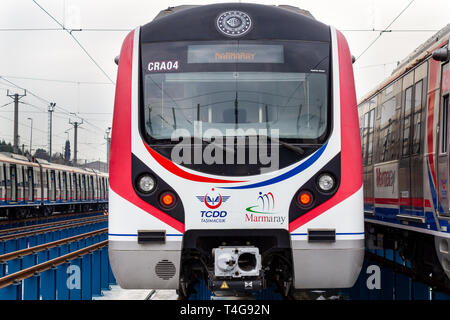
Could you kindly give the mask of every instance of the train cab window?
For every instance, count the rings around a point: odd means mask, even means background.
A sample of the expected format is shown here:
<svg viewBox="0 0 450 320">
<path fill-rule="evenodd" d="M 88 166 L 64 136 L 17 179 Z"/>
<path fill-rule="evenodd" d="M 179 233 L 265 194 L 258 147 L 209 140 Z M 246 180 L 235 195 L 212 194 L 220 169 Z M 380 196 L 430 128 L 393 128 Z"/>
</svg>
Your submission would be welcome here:
<svg viewBox="0 0 450 320">
<path fill-rule="evenodd" d="M 447 95 L 443 97 L 443 101 L 441 115 L 440 137 L 440 153 L 443 154 L 447 153 L 448 143 L 448 127 L 449 105 L 449 95 Z"/>
<path fill-rule="evenodd" d="M 410 139 L 411 117 L 411 112 L 413 101 L 413 87 L 410 87 L 406 89 L 405 93 L 405 97 L 403 123 L 403 133 L 402 152 L 403 156 L 409 156 L 410 154 Z"/>
<path fill-rule="evenodd" d="M 414 99 L 413 122 L 413 128 L 412 153 L 417 155 L 420 151 L 421 139 L 421 135 L 422 119 L 421 121 L 422 113 L 422 93 L 423 81 L 421 80 L 415 84 L 414 89 Z"/>
<path fill-rule="evenodd" d="M 171 141 L 173 129 L 182 129 L 183 135 L 192 137 L 197 130 L 196 123 L 201 122 L 204 132 L 211 127 L 229 135 L 237 135 L 234 130 L 240 129 L 245 131 L 249 129 L 278 130 L 280 139 L 301 143 L 319 144 L 324 142 L 330 127 L 329 74 L 329 44 L 322 43 L 287 41 L 246 41 L 244 42 L 231 40 L 221 44 L 204 42 L 150 43 L 142 43 L 143 90 L 142 119 L 143 131 L 150 142 Z M 182 64 L 186 66 L 182 72 L 154 72 L 149 67 L 155 59 L 155 52 L 162 56 L 175 54 L 186 59 Z M 249 56 L 244 59 L 229 60 L 227 53 L 237 50 L 249 51 Z M 238 68 L 240 72 L 236 72 L 236 64 L 240 64 Z M 307 59 L 304 53 L 310 53 Z"/>
</svg>

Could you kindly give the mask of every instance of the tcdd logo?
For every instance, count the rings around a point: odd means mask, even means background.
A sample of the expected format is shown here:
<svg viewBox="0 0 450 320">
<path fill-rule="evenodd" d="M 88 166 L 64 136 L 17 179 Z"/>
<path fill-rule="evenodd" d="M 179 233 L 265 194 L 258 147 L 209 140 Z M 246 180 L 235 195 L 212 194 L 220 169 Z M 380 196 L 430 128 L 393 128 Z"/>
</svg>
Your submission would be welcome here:
<svg viewBox="0 0 450 320">
<path fill-rule="evenodd" d="M 200 216 L 203 218 L 223 218 L 227 216 L 227 212 L 225 211 L 201 211 L 202 215 Z"/>
<path fill-rule="evenodd" d="M 211 195 L 211 197 L 208 193 L 203 196 L 196 196 L 198 200 L 202 202 L 210 209 L 216 209 L 220 207 L 222 203 L 226 202 L 230 197 L 231 196 L 223 196 L 219 193 L 215 195 Z M 210 190 L 214 191 L 214 187 Z"/>
</svg>

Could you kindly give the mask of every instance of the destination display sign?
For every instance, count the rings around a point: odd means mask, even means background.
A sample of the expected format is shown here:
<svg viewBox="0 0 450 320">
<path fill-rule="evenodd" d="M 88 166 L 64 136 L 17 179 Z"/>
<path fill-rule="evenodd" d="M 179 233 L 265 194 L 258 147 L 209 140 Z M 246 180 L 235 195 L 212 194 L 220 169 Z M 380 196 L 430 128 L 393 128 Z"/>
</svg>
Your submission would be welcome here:
<svg viewBox="0 0 450 320">
<path fill-rule="evenodd" d="M 188 54 L 187 59 L 188 64 L 195 63 L 275 63 L 280 64 L 284 63 L 284 49 L 283 45 L 264 45 L 242 44 L 236 45 L 221 44 L 217 45 L 188 45 Z"/>
</svg>

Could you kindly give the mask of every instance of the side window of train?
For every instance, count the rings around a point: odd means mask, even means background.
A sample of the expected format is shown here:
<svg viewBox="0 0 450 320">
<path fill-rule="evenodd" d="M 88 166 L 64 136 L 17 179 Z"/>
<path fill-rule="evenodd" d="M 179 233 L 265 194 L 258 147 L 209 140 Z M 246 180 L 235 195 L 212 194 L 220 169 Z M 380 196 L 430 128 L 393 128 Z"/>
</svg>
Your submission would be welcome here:
<svg viewBox="0 0 450 320">
<path fill-rule="evenodd" d="M 421 142 L 422 114 L 422 103 L 423 81 L 421 80 L 415 84 L 414 89 L 414 101 L 413 120 L 413 124 L 414 128 L 412 144 L 412 154 L 419 154 L 421 150 L 420 149 Z"/>
<path fill-rule="evenodd" d="M 413 101 L 413 86 L 406 88 L 405 93 L 403 119 L 403 133 L 402 152 L 403 156 L 409 156 L 410 154 L 410 139 L 411 117 L 411 112 Z"/>
<path fill-rule="evenodd" d="M 391 160 L 394 151 L 392 147 L 393 141 L 393 128 L 397 121 L 395 118 L 395 112 L 396 108 L 395 103 L 395 97 L 393 97 L 385 102 L 380 106 L 381 112 L 380 128 L 379 139 L 379 153 L 380 161 L 386 161 Z"/>
<path fill-rule="evenodd" d="M 440 123 L 441 121 L 440 130 L 440 152 L 441 154 L 445 154 L 447 153 L 448 143 L 448 124 L 449 102 L 449 96 L 447 93 L 447 95 L 443 97 L 441 116 Z"/>
<path fill-rule="evenodd" d="M 362 154 L 363 164 L 366 164 L 367 162 L 367 141 L 369 122 L 369 112 L 366 112 L 363 117 L 362 136 Z"/>
<path fill-rule="evenodd" d="M 372 164 L 373 156 L 373 141 L 374 133 L 375 113 L 375 109 L 372 109 L 369 113 L 369 117 L 368 136 L 368 140 L 367 145 L 368 143 L 367 152 L 367 163 L 368 165 Z"/>
</svg>

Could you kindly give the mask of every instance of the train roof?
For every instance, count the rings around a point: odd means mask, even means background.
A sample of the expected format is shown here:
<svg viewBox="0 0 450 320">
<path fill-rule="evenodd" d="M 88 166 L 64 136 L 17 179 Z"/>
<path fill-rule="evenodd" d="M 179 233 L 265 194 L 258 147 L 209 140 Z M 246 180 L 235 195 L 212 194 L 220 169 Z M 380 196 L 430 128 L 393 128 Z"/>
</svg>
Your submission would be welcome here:
<svg viewBox="0 0 450 320">
<path fill-rule="evenodd" d="M 239 37 L 239 40 L 275 39 L 288 40 L 300 40 L 330 42 L 330 31 L 329 26 L 315 20 L 309 12 L 292 6 L 275 6 L 240 3 L 227 3 L 223 4 L 202 5 L 198 6 L 190 5 L 169 8 L 159 13 L 153 21 L 141 27 L 141 42 L 148 42 L 214 40 L 228 40 L 232 39 L 216 29 L 216 21 L 219 15 L 227 11 L 238 10 L 247 13 L 252 20 L 252 29 L 245 34 Z"/>
<path fill-rule="evenodd" d="M 28 158 L 24 156 L 7 152 L 0 152 L 0 162 L 6 162 L 11 163 L 25 165 L 30 166 L 39 166 L 39 165 L 28 160 Z"/>
<path fill-rule="evenodd" d="M 0 162 L 5 162 L 27 166 L 32 166 L 37 167 L 41 166 L 47 169 L 54 169 L 58 170 L 78 173 L 83 174 L 95 174 L 101 176 L 108 177 L 108 174 L 92 169 L 87 169 L 59 164 L 51 163 L 44 159 L 37 158 L 35 163 L 28 160 L 25 156 L 20 155 L 6 152 L 0 152 Z"/>
<path fill-rule="evenodd" d="M 435 50 L 443 45 L 443 44 L 448 42 L 450 38 L 450 24 L 448 24 L 440 30 L 417 48 L 410 54 L 400 62 L 396 68 L 392 72 L 391 76 L 386 79 L 380 84 L 373 89 L 358 102 L 358 106 L 363 103 L 374 95 L 380 91 L 390 83 L 422 62 L 430 57 Z"/>
</svg>

